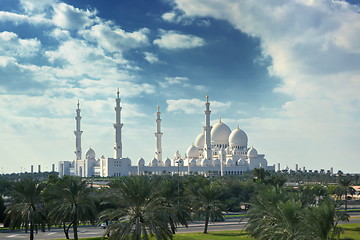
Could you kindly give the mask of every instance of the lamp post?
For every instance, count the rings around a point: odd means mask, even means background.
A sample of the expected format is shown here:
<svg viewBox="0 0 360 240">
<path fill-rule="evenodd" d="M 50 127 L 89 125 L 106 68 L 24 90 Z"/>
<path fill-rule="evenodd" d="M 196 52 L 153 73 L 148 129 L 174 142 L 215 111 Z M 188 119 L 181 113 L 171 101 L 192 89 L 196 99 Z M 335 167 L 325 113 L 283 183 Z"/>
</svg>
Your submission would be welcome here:
<svg viewBox="0 0 360 240">
<path fill-rule="evenodd" d="M 179 168 L 180 160 L 178 160 L 174 163 L 177 163 L 178 171 L 177 181 L 178 187 L 177 185 L 178 189 L 178 206 L 179 204 L 180 191 L 180 187 L 179 176 L 180 176 L 179 173 Z"/>
</svg>

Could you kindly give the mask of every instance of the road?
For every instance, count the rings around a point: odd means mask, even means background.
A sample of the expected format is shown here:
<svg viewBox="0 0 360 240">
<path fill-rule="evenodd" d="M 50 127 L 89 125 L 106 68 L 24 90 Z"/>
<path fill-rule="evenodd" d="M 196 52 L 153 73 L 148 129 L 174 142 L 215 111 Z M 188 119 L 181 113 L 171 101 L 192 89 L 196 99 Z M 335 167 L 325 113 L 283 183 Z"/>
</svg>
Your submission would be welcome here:
<svg viewBox="0 0 360 240">
<path fill-rule="evenodd" d="M 222 222 L 213 223 L 209 224 L 208 231 L 233 230 L 242 230 L 247 222 L 245 221 L 239 222 L 239 219 L 227 219 L 226 221 Z M 49 231 L 41 232 L 35 235 L 35 239 L 38 240 L 61 239 L 66 239 L 62 229 L 53 228 Z M 79 238 L 101 237 L 105 231 L 100 226 L 96 227 L 88 226 L 90 227 L 79 227 Z M 29 233 L 25 233 L 24 231 L 11 231 L 13 232 L 0 233 L 0 240 L 16 240 L 29 239 Z M 177 232 L 181 233 L 192 232 L 202 232 L 204 228 L 204 222 L 194 222 L 190 224 L 188 228 L 183 227 L 179 227 Z M 350 223 L 360 223 L 360 213 L 351 213 Z M 73 233 L 70 231 L 70 238 L 73 238 Z"/>
</svg>

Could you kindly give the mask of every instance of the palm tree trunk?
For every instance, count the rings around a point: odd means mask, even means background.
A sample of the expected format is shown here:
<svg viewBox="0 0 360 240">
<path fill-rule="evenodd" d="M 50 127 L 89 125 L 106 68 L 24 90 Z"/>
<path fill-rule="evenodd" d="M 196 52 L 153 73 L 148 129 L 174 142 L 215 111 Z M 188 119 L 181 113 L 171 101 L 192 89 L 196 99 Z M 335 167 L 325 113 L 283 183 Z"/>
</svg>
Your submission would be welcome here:
<svg viewBox="0 0 360 240">
<path fill-rule="evenodd" d="M 34 238 L 34 229 L 32 221 L 30 224 L 30 240 L 33 240 Z"/>
<path fill-rule="evenodd" d="M 74 235 L 74 240 L 78 240 L 78 231 L 77 230 L 78 224 L 77 220 L 73 222 L 75 223 L 73 225 Z"/>
<path fill-rule="evenodd" d="M 346 188 L 345 195 L 345 210 L 347 210 L 347 194 L 348 192 Z"/>
<path fill-rule="evenodd" d="M 69 229 L 71 225 L 71 223 L 67 229 L 66 226 L 65 222 L 63 222 L 63 227 L 64 233 L 66 237 L 66 239 L 69 239 L 69 235 L 68 232 L 69 234 Z"/>
<path fill-rule="evenodd" d="M 207 234 L 208 225 L 209 221 L 209 213 L 207 210 L 205 217 L 205 225 L 204 232 L 203 233 Z"/>
</svg>

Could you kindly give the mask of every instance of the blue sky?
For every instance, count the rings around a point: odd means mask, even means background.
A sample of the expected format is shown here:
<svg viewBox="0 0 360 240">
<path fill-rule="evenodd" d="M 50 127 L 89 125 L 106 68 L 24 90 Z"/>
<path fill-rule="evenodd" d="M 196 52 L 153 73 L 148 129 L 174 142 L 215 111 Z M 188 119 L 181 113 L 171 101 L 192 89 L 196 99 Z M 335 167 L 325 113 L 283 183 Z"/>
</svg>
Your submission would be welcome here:
<svg viewBox="0 0 360 240">
<path fill-rule="evenodd" d="M 148 162 L 155 156 L 155 113 L 157 104 L 161 107 L 163 123 L 163 157 L 172 157 L 177 149 L 183 154 L 202 130 L 205 93 L 210 95 L 213 124 L 220 119 L 234 130 L 238 125 L 248 134 L 249 144 L 265 155 L 269 163 L 295 168 L 295 163 L 308 169 L 333 168 L 349 172 L 359 172 L 357 151 L 360 140 L 360 94 L 360 7 L 353 1 L 305 0 L 248 1 L 232 0 L 201 0 L 113 1 L 86 0 L 75 1 L 39 0 L 0 0 L 0 151 L 2 155 L 1 166 L 3 172 L 29 171 L 31 165 L 43 164 L 43 170 L 50 170 L 51 164 L 63 160 L 72 160 L 74 148 L 75 109 L 78 98 L 82 110 L 83 154 L 90 145 L 98 156 L 113 157 L 113 142 L 114 100 L 116 89 L 120 88 L 123 107 L 123 151 L 135 164 L 141 156 Z"/>
</svg>

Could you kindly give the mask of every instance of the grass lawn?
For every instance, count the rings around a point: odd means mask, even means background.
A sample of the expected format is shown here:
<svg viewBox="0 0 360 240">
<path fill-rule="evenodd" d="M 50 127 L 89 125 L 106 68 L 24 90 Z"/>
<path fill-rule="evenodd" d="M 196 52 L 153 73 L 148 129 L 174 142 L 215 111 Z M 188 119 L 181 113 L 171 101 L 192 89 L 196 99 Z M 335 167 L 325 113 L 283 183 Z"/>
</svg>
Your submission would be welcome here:
<svg viewBox="0 0 360 240">
<path fill-rule="evenodd" d="M 345 224 L 340 226 L 344 228 L 344 234 L 342 234 L 340 239 L 345 240 L 355 240 L 359 239 L 360 240 L 360 224 Z"/>
</svg>

